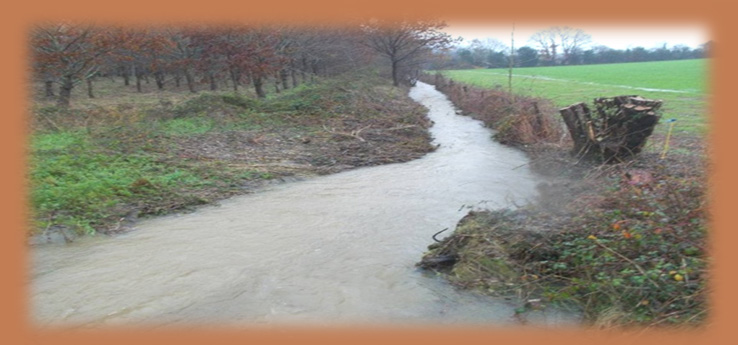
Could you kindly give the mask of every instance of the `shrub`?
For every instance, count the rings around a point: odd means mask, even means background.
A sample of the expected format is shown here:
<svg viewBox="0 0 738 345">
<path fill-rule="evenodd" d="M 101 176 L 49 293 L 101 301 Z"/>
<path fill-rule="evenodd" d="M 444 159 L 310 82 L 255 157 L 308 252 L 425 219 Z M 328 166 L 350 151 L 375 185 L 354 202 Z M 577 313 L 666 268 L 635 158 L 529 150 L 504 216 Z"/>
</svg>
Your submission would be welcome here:
<svg viewBox="0 0 738 345">
<path fill-rule="evenodd" d="M 451 280 L 464 287 L 474 287 L 497 294 L 522 296 L 526 299 L 537 299 L 564 306 L 573 306 L 580 310 L 588 323 L 601 326 L 676 324 L 698 325 L 706 319 L 707 301 L 707 268 L 705 184 L 701 175 L 676 176 L 658 169 L 649 185 L 632 185 L 626 175 L 628 171 L 610 177 L 607 182 L 600 180 L 601 190 L 592 190 L 559 207 L 558 211 L 567 210 L 563 215 L 533 205 L 524 209 L 477 212 L 471 213 L 460 222 L 454 235 L 435 245 L 424 260 L 430 262 L 435 255 L 455 256 L 459 259 L 450 270 Z"/>
<path fill-rule="evenodd" d="M 484 89 L 457 83 L 438 74 L 433 77 L 425 74 L 421 79 L 427 82 L 435 83 L 436 88 L 446 94 L 453 103 L 465 113 L 485 123 L 485 125 L 496 130 L 496 139 L 503 143 L 513 145 L 528 145 L 547 142 L 558 142 L 563 134 L 561 125 L 556 116 L 553 105 L 547 100 L 510 94 L 498 89 Z"/>
</svg>

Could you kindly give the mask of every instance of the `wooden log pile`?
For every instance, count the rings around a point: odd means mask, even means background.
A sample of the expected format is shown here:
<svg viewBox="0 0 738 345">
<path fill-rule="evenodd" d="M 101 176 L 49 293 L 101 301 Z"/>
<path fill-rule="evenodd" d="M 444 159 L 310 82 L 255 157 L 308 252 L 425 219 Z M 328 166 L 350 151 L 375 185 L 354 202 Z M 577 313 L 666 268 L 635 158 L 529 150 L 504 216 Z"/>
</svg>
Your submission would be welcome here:
<svg viewBox="0 0 738 345">
<path fill-rule="evenodd" d="M 595 113 L 584 103 L 574 104 L 559 110 L 570 133 L 574 144 L 572 153 L 578 157 L 590 158 L 606 162 L 620 162 L 641 152 L 648 138 L 652 133 L 660 117 L 658 111 L 662 105 L 662 101 L 646 99 L 635 95 L 627 95 L 608 98 L 598 98 L 594 100 Z"/>
</svg>

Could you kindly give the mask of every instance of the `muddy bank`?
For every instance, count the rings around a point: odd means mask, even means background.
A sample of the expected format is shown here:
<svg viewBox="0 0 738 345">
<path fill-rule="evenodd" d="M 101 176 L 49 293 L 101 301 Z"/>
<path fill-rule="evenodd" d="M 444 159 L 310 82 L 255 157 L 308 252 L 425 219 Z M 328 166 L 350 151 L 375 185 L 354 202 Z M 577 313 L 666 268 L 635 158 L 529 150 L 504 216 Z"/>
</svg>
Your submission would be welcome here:
<svg viewBox="0 0 738 345">
<path fill-rule="evenodd" d="M 570 155 L 568 143 L 532 142 L 520 146 L 532 160 L 527 166 L 548 179 L 538 185 L 539 197 L 535 203 L 517 210 L 504 209 L 471 212 L 458 223 L 452 235 L 430 246 L 418 266 L 441 273 L 457 286 L 500 296 L 517 296 L 529 301 L 518 311 L 523 315 L 551 304 L 576 310 L 581 313 L 586 324 L 602 327 L 625 326 L 702 325 L 707 316 L 707 264 L 709 257 L 706 239 L 708 217 L 706 191 L 707 152 L 702 137 L 672 137 L 670 153 L 662 158 L 663 137 L 656 134 L 644 152 L 627 162 L 604 165 L 577 159 Z"/>
<path fill-rule="evenodd" d="M 42 325 L 96 327 L 119 325 L 167 326 L 275 324 L 304 325 L 408 324 L 415 325 L 431 322 L 437 324 L 518 325 L 515 301 L 493 298 L 457 289 L 434 275 L 418 271 L 414 265 L 434 232 L 455 225 L 470 208 L 518 206 L 535 197 L 536 177 L 525 167 L 513 169 L 526 163 L 524 154 L 491 141 L 490 132 L 474 119 L 456 115 L 452 104 L 429 85 L 419 83 L 409 95 L 428 107 L 428 116 L 436 124 L 429 129 L 438 150 L 406 163 L 368 167 L 270 187 L 257 193 L 229 198 L 216 207 L 203 207 L 194 212 L 155 218 L 139 222 L 139 230 L 117 236 L 113 241 L 102 238 L 86 238 L 67 245 L 38 246 L 32 250 L 31 312 L 34 320 Z M 550 326 L 573 324 L 572 316 L 551 310 L 530 316 L 529 321 Z"/>
<path fill-rule="evenodd" d="M 84 233 L 118 233 L 132 229 L 138 218 L 192 210 L 199 205 L 210 204 L 234 195 L 250 193 L 266 185 L 343 171 L 361 167 L 411 161 L 434 150 L 427 130 L 431 123 L 426 116 L 427 110 L 408 97 L 406 88 L 394 88 L 375 78 L 365 78 L 355 83 L 340 79 L 323 81 L 261 101 L 227 93 L 211 93 L 183 97 L 172 104 L 162 101 L 155 106 L 130 104 L 98 105 L 62 112 L 52 108 L 37 107 L 34 122 L 40 143 L 52 142 L 33 152 L 32 184 L 41 201 L 36 202 L 32 243 L 69 241 Z M 69 190 L 75 193 L 91 184 L 98 187 L 93 171 L 103 169 L 105 164 L 117 164 L 130 173 L 112 180 L 100 180 L 95 201 L 82 195 L 64 202 L 56 200 L 54 195 L 71 194 L 60 190 L 68 180 Z M 61 155 L 91 163 L 77 169 L 90 169 L 91 173 L 79 173 L 80 177 L 70 178 L 72 166 L 53 166 Z M 65 138 L 67 133 L 78 141 L 79 145 L 58 144 L 50 139 Z M 143 94 L 134 97 L 142 98 L 158 96 Z M 87 184 L 74 187 L 83 178 Z"/>
<path fill-rule="evenodd" d="M 277 177 L 334 173 L 358 167 L 403 162 L 416 159 L 433 150 L 427 130 L 430 124 L 423 114 L 424 110 L 404 100 L 395 111 L 400 114 L 386 112 L 371 117 L 349 114 L 325 120 L 306 117 L 292 117 L 289 124 L 261 130 L 229 131 L 193 136 L 176 140 L 174 157 L 188 161 L 219 161 L 230 165 L 262 172 Z"/>
</svg>

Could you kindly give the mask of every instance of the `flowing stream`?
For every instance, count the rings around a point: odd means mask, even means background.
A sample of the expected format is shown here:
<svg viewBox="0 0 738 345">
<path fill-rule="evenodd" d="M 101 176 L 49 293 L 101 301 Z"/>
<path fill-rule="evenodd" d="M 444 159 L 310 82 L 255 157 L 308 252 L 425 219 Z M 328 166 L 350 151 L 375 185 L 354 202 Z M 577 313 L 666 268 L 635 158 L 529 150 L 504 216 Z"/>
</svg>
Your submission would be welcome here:
<svg viewBox="0 0 738 345">
<path fill-rule="evenodd" d="M 92 327 L 108 325 L 200 325 L 416 323 L 479 323 L 499 325 L 514 324 L 514 310 L 519 304 L 458 290 L 441 278 L 414 268 L 437 231 L 453 227 L 472 208 L 498 208 L 523 204 L 535 198 L 536 177 L 529 172 L 524 154 L 492 141 L 491 132 L 474 119 L 457 115 L 452 104 L 430 85 L 418 83 L 409 96 L 430 109 L 428 117 L 436 123 L 430 130 L 439 149 L 416 161 L 361 169 L 272 186 L 258 193 L 235 197 L 188 214 L 174 215 L 139 222 L 137 230 L 112 238 L 84 238 L 73 243 L 35 246 L 31 250 L 31 314 L 35 324 Z M 529 316 L 534 323 L 555 324 L 566 322 L 568 316 L 549 311 Z"/>
</svg>

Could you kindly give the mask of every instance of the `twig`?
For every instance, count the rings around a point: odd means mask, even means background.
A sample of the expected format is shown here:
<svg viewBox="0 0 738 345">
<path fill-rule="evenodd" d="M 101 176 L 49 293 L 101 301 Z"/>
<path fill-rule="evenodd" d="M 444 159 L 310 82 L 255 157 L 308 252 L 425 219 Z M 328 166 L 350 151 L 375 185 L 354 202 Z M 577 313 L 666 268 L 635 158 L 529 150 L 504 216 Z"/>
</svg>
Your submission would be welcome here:
<svg viewBox="0 0 738 345">
<path fill-rule="evenodd" d="M 613 254 L 617 256 L 626 261 L 635 267 L 641 274 L 655 285 L 655 286 L 660 288 L 660 285 L 655 281 L 649 277 L 643 268 L 642 268 L 636 263 L 625 256 L 608 247 L 601 243 L 597 240 L 593 241 L 599 246 Z"/>
<path fill-rule="evenodd" d="M 48 223 L 46 227 L 42 233 L 42 236 L 45 237 L 50 241 L 50 237 L 48 233 L 49 230 L 52 224 L 53 217 L 53 213 L 49 215 Z"/>
<path fill-rule="evenodd" d="M 52 126 L 55 130 L 60 132 L 61 130 L 61 128 L 52 120 L 46 115 L 44 114 L 39 114 L 41 118 L 42 118 L 52 125 Z"/>
<path fill-rule="evenodd" d="M 360 132 L 364 130 L 370 127 L 372 125 L 368 125 L 364 127 L 357 130 L 355 130 L 349 133 L 341 132 L 337 131 L 333 128 L 329 129 L 327 126 L 323 125 L 324 130 L 332 134 L 346 136 L 355 138 L 363 142 L 366 140 L 359 136 Z"/>
<path fill-rule="evenodd" d="M 435 237 L 438 235 L 449 229 L 447 228 L 444 229 L 436 233 L 432 236 L 432 239 L 437 242 L 439 243 L 442 241 L 440 241 Z"/>
<path fill-rule="evenodd" d="M 384 131 L 390 131 L 406 129 L 417 127 L 419 126 L 417 125 L 405 125 L 403 126 L 399 126 L 387 129 L 382 130 Z"/>
</svg>

